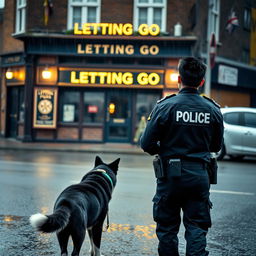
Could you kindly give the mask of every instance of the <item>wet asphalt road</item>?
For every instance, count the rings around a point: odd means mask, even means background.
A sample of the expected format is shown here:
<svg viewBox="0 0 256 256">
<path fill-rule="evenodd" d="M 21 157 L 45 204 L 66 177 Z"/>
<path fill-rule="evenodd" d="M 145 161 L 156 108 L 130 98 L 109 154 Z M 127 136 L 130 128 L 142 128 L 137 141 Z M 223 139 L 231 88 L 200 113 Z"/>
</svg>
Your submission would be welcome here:
<svg viewBox="0 0 256 256">
<path fill-rule="evenodd" d="M 94 154 L 45 152 L 0 151 L 0 256 L 22 256 L 59 255 L 59 249 L 55 234 L 38 234 L 29 226 L 28 219 L 30 215 L 37 212 L 50 213 L 57 196 L 66 186 L 78 182 L 84 174 L 93 167 Z M 118 182 L 110 206 L 110 227 L 107 232 L 103 232 L 102 247 L 102 253 L 106 256 L 120 255 L 125 256 L 156 256 L 157 240 L 154 232 L 155 226 L 152 216 L 152 199 L 155 189 L 155 181 L 151 165 L 151 157 L 144 155 L 116 155 L 106 154 L 101 156 L 107 163 L 121 156 L 120 170 L 118 176 Z M 223 161 L 219 163 L 219 185 L 212 186 L 211 199 L 214 205 L 212 212 L 213 227 L 208 233 L 208 247 L 211 256 L 256 256 L 256 250 L 256 159 L 248 159 L 240 162 Z M 185 253 L 184 229 L 182 225 L 179 236 L 181 256 Z M 88 240 L 86 239 L 80 255 L 88 255 Z M 71 251 L 71 242 L 68 250 Z"/>
</svg>

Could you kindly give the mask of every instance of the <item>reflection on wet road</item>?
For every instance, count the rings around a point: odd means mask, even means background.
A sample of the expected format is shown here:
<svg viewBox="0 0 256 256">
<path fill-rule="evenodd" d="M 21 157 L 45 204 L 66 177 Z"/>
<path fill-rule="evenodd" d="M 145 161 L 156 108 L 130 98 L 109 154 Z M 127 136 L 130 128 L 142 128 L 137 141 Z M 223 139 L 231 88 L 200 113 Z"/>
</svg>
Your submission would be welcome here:
<svg viewBox="0 0 256 256">
<path fill-rule="evenodd" d="M 59 247 L 55 234 L 41 234 L 34 231 L 28 221 L 30 215 L 39 212 L 51 214 L 55 199 L 65 187 L 81 180 L 82 176 L 93 167 L 95 155 L 76 153 L 8 152 L 0 152 L 0 256 L 59 256 Z M 121 161 L 117 184 L 110 205 L 110 228 L 103 233 L 102 244 L 102 253 L 106 256 L 120 255 L 125 256 L 157 256 L 157 239 L 155 233 L 155 224 L 152 218 L 152 200 L 155 190 L 155 180 L 153 175 L 151 158 L 147 156 L 121 156 L 108 154 L 101 157 L 108 163 L 120 156 Z M 255 159 L 241 162 L 235 162 L 221 161 L 219 168 L 219 184 L 211 189 L 211 199 L 214 206 L 212 210 L 213 228 L 209 230 L 208 241 L 208 246 L 211 256 L 256 256 L 256 213 Z M 185 255 L 184 227 L 182 225 L 179 235 L 181 256 Z M 89 246 L 88 235 L 82 249 L 82 255 L 88 255 Z M 72 243 L 70 239 L 69 250 L 71 252 Z"/>
<path fill-rule="evenodd" d="M 0 239 L 1 237 L 0 254 L 2 256 L 12 256 L 17 255 L 22 256 L 57 255 L 59 254 L 59 250 L 55 236 L 55 234 L 43 234 L 35 232 L 32 230 L 28 222 L 28 217 L 8 215 L 0 215 L 0 228 L 1 232 Z M 105 256 L 109 255 L 154 255 L 153 250 L 155 249 L 147 243 L 147 240 L 151 240 L 156 238 L 154 233 L 155 225 L 151 225 L 147 226 L 143 225 L 117 224 L 112 223 L 106 232 L 103 232 L 102 247 Z M 83 256 L 89 249 L 89 241 L 86 239 L 83 249 Z M 136 243 L 142 245 L 145 247 L 137 248 Z M 70 240 L 69 252 L 71 251 L 72 241 Z M 146 240 L 142 244 L 137 240 Z"/>
</svg>

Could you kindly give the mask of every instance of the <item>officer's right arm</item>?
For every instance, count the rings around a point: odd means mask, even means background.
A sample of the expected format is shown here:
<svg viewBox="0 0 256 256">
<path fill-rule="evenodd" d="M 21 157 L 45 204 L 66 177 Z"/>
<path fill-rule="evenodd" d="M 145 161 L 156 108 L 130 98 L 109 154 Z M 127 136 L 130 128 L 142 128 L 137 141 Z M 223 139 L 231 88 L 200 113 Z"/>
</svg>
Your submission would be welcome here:
<svg viewBox="0 0 256 256">
<path fill-rule="evenodd" d="M 140 141 L 140 145 L 143 150 L 151 155 L 154 155 L 159 153 L 159 147 L 160 149 L 159 142 L 160 138 L 159 137 L 160 131 L 159 110 L 157 105 L 156 105 L 149 117 L 148 120 L 147 125 L 141 137 Z"/>
</svg>

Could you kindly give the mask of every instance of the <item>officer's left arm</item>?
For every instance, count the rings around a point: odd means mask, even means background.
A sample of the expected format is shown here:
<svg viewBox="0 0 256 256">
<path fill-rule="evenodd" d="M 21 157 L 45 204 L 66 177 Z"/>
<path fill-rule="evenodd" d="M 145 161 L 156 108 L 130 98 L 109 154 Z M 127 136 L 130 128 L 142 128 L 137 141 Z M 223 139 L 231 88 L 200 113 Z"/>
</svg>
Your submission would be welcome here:
<svg viewBox="0 0 256 256">
<path fill-rule="evenodd" d="M 212 141 L 210 147 L 210 151 L 213 152 L 219 152 L 221 150 L 223 142 L 223 138 L 224 128 L 223 121 L 223 117 L 220 111 L 219 110 L 216 114 L 216 119 L 217 119 L 214 125 L 214 133 L 212 137 Z"/>
<path fill-rule="evenodd" d="M 147 125 L 141 137 L 140 141 L 140 145 L 143 150 L 151 155 L 154 155 L 159 153 L 160 144 L 159 146 L 160 136 L 160 111 L 158 105 L 156 105 L 150 115 L 147 122 Z"/>
</svg>

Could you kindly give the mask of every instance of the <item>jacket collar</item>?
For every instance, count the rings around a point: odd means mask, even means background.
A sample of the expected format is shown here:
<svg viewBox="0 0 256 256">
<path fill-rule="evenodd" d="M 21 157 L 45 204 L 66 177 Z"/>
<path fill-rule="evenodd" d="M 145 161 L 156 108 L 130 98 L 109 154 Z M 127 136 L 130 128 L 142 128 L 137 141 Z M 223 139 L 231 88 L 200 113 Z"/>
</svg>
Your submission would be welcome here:
<svg viewBox="0 0 256 256">
<path fill-rule="evenodd" d="M 182 89 L 179 91 L 179 94 L 184 94 L 188 93 L 193 94 L 199 94 L 198 90 L 199 89 L 190 87 L 186 87 Z"/>
</svg>

